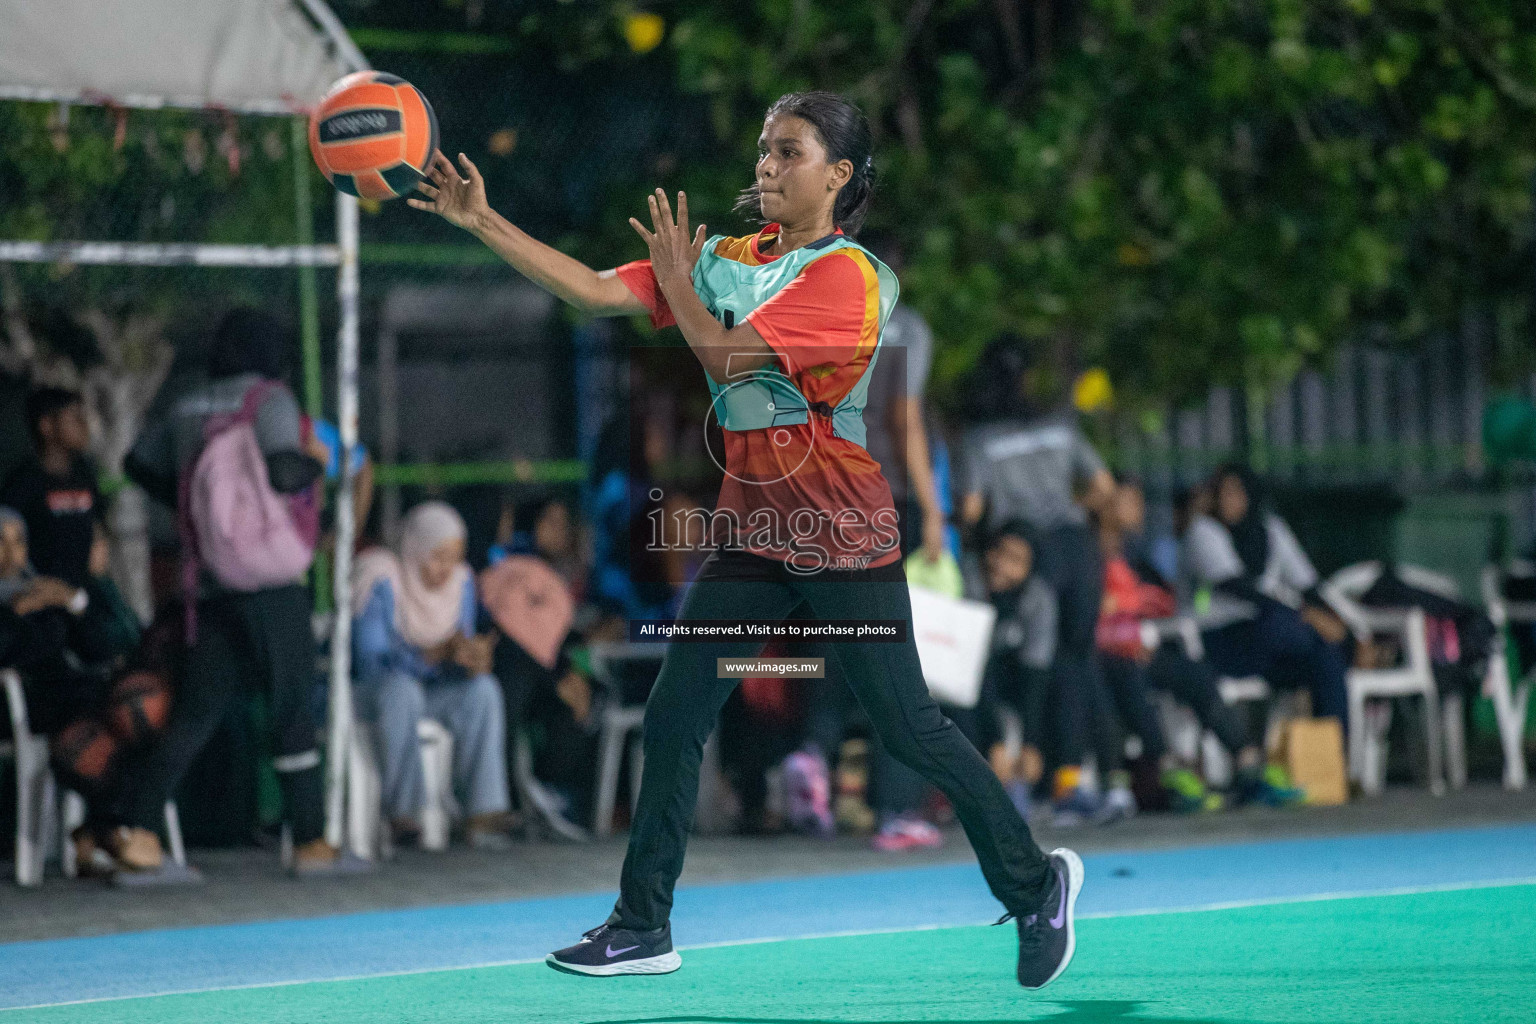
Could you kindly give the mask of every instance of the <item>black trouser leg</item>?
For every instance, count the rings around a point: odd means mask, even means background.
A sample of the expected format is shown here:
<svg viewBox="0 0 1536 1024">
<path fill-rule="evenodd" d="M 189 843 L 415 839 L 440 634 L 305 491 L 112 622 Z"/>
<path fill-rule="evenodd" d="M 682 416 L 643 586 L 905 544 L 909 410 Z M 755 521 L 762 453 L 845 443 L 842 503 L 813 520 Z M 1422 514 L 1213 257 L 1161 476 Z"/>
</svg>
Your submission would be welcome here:
<svg viewBox="0 0 1536 1024">
<path fill-rule="evenodd" d="M 739 680 L 718 678 L 718 657 L 752 657 L 760 651 L 761 641 L 708 643 L 672 642 L 649 698 L 643 726 L 644 762 L 640 791 L 620 883 L 620 896 L 608 922 L 626 929 L 653 930 L 668 923 L 676 880 L 682 870 L 688 834 L 695 813 L 703 748 L 724 703 Z M 719 562 L 713 554 L 687 592 L 677 619 L 782 619 L 801 599 L 784 583 L 763 579 L 712 579 Z"/>
<path fill-rule="evenodd" d="M 198 639 L 188 653 L 175 691 L 170 721 L 165 732 L 145 754 L 136 771 L 126 777 L 119 797 L 117 818 L 127 824 L 153 830 L 160 828 L 165 801 L 169 800 L 190 766 L 218 727 L 230 703 L 240 691 L 251 653 L 233 595 L 202 602 L 198 611 Z"/>
<path fill-rule="evenodd" d="M 1052 668 L 1052 699 L 1057 702 L 1058 719 L 1057 760 L 1064 764 L 1081 764 L 1097 732 L 1096 716 L 1103 697 L 1095 639 L 1096 626 L 1102 603 L 1102 564 L 1095 540 L 1086 526 L 1067 526 L 1049 532 L 1041 540 L 1041 570 L 1056 590 L 1058 601 L 1058 644 Z"/>
<path fill-rule="evenodd" d="M 310 621 L 310 598 L 307 590 L 296 585 L 241 595 L 236 599 L 255 655 L 256 666 L 268 693 L 272 718 L 274 765 L 284 797 L 285 816 L 291 825 L 294 843 L 300 845 L 320 838 L 324 831 L 324 794 L 313 699 L 315 682 L 316 653 Z"/>
<path fill-rule="evenodd" d="M 529 709 L 534 692 L 543 684 L 552 689 L 555 684 L 550 671 L 536 661 L 515 641 L 504 636 L 496 645 L 493 655 L 493 673 L 501 684 L 508 741 L 506 745 L 507 772 L 511 779 L 515 766 L 517 736 L 530 716 Z"/>
<path fill-rule="evenodd" d="M 911 631 L 905 643 L 837 643 L 832 648 L 881 741 L 897 759 L 946 794 L 964 827 L 991 890 L 1009 911 L 1022 916 L 1037 911 L 1051 880 L 1049 862 L 984 758 L 942 712 L 927 690 Z M 910 622 L 911 612 L 907 587 L 899 565 L 872 571 L 868 581 L 809 580 L 799 585 L 819 619 L 896 619 Z"/>
<path fill-rule="evenodd" d="M 815 745 L 828 760 L 829 766 L 836 761 L 847 723 L 847 690 L 830 679 L 796 681 L 805 688 L 807 704 L 805 714 L 804 743 Z M 818 645 L 804 645 L 795 649 L 796 656 L 825 657 L 827 652 Z"/>
<path fill-rule="evenodd" d="M 250 594 L 223 594 L 201 603 L 197 641 L 190 652 L 174 702 L 170 727 L 146 755 L 138 779 L 125 784 L 121 820 L 153 830 L 159 827 L 162 809 L 250 676 L 258 677 L 267 689 L 271 710 L 275 762 L 295 843 L 305 843 L 323 835 L 323 794 L 311 696 L 316 659 L 306 591 L 298 585 Z"/>
<path fill-rule="evenodd" d="M 1158 650 L 1147 670 L 1148 681 L 1151 686 L 1165 690 L 1177 700 L 1192 709 L 1201 724 L 1212 731 L 1230 753 L 1235 754 L 1251 744 L 1248 732 L 1239 715 L 1220 698 L 1215 672 L 1207 662 L 1191 660 L 1182 650 L 1171 644 L 1165 644 Z"/>
<path fill-rule="evenodd" d="M 1102 661 L 1103 677 L 1113 699 L 1120 720 L 1130 731 L 1141 739 L 1145 755 L 1157 762 L 1163 758 L 1167 749 L 1165 737 L 1154 708 L 1147 695 L 1148 675 L 1147 667 L 1131 659 L 1119 657 L 1104 657 Z"/>
</svg>

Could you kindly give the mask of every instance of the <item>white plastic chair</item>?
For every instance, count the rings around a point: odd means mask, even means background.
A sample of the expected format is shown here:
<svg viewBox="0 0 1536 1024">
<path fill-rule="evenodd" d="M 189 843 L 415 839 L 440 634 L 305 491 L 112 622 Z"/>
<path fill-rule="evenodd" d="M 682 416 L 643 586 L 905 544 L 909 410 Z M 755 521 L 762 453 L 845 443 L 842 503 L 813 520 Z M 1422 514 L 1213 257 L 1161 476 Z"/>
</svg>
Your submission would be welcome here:
<svg viewBox="0 0 1536 1024">
<path fill-rule="evenodd" d="M 1536 625 L 1536 602 L 1510 602 L 1503 596 L 1503 574 L 1496 567 L 1488 566 L 1482 574 L 1483 596 L 1488 613 L 1497 630 L 1498 640 L 1490 660 L 1482 691 L 1492 701 L 1504 756 L 1503 786 L 1512 791 L 1522 790 L 1528 781 L 1523 745 L 1523 739 L 1532 684 L 1536 677 L 1535 666 L 1517 682 L 1512 682 L 1507 661 L 1507 649 L 1510 627 L 1515 624 Z M 1530 569 L 1529 563 L 1523 563 L 1519 568 Z"/>
<path fill-rule="evenodd" d="M 56 833 L 60 844 L 59 858 L 64 875 L 73 879 L 77 873 L 71 832 L 85 820 L 85 801 L 73 791 L 59 790 L 51 770 L 47 737 L 31 733 L 23 686 L 15 670 L 0 670 L 0 685 L 4 686 L 13 739 L 0 745 L 0 756 L 11 756 L 16 762 L 17 796 L 17 823 L 15 843 L 15 878 L 18 885 L 32 887 L 41 886 L 48 853 Z M 184 867 L 187 861 L 175 801 L 167 801 L 164 809 L 166 838 L 173 863 Z"/>
<path fill-rule="evenodd" d="M 348 733 L 351 738 L 346 770 L 347 846 L 355 856 L 371 860 L 386 858 L 391 854 L 390 837 L 382 806 L 382 782 L 373 730 L 367 723 L 354 723 Z M 436 720 L 421 719 L 418 729 L 426 803 L 420 812 L 421 848 L 435 853 L 448 849 L 451 824 L 460 812 L 452 787 L 453 735 Z"/>
<path fill-rule="evenodd" d="M 653 663 L 659 666 L 666 653 L 666 644 L 617 642 L 593 644 L 588 652 L 594 676 L 614 698 L 601 712 L 593 833 L 600 838 L 610 836 L 623 755 L 631 733 L 642 730 L 646 704 L 623 705 L 620 700 L 623 691 L 622 682 L 615 674 L 616 666 L 626 663 Z M 719 825 L 714 812 L 723 783 L 716 734 L 712 732 L 703 749 L 695 825 L 702 832 L 714 831 Z M 637 742 L 630 748 L 631 810 L 637 804 L 644 761 L 643 743 Z"/>
<path fill-rule="evenodd" d="M 1378 795 L 1384 789 L 1387 754 L 1386 736 L 1390 723 L 1390 703 L 1380 713 L 1368 702 L 1414 697 L 1422 699 L 1426 738 L 1426 784 L 1434 795 L 1444 794 L 1442 706 L 1429 655 L 1425 614 L 1421 608 L 1378 610 L 1363 606 L 1358 600 L 1384 571 L 1381 562 L 1363 562 L 1340 570 L 1321 587 L 1322 594 L 1360 642 L 1383 636 L 1395 637 L 1401 645 L 1403 664 L 1392 668 L 1371 669 L 1349 668 L 1347 675 L 1349 714 L 1349 771 L 1366 795 Z M 1425 581 L 1417 576 L 1410 582 L 1421 587 Z"/>
<path fill-rule="evenodd" d="M 593 644 L 589 650 L 590 664 L 597 681 L 605 687 L 612 698 L 601 710 L 596 786 L 592 832 L 598 839 L 611 836 L 622 758 L 630 734 L 642 728 L 646 704 L 622 705 L 622 681 L 615 676 L 615 668 L 622 663 L 654 663 L 659 666 L 665 655 L 666 645 L 617 642 Z M 643 743 L 635 743 L 631 751 L 631 810 L 638 799 L 640 777 L 643 770 Z"/>
</svg>

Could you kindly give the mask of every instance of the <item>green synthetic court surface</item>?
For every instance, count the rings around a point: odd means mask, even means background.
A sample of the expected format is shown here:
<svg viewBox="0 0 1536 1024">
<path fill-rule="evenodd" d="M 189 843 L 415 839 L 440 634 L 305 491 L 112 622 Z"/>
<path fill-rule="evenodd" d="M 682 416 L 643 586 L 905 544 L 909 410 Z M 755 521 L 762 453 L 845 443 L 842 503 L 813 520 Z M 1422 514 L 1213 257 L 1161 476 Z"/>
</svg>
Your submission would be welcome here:
<svg viewBox="0 0 1536 1024">
<path fill-rule="evenodd" d="M 1048 1020 L 1070 1024 L 1157 1021 L 1179 1024 L 1438 1024 L 1536 1021 L 1536 885 L 1512 885 L 1450 891 L 1309 901 L 1237 908 L 1079 920 L 1077 955 L 1067 974 L 1041 993 L 1026 993 L 1013 983 L 1014 927 L 971 927 L 754 943 L 683 951 L 683 970 L 665 977 L 588 979 L 559 974 L 538 963 L 128 999 L 0 1013 L 2 1024 L 138 1024 L 383 1024 L 896 1024 L 922 1021 L 972 1024 Z"/>
</svg>

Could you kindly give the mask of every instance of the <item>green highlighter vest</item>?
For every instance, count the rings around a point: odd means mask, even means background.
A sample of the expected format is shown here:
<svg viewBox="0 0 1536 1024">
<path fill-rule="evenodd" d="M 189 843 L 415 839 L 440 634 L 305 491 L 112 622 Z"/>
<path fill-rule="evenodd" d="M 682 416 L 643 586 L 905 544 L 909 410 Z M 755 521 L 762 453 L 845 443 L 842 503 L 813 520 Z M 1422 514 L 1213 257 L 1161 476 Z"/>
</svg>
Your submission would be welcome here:
<svg viewBox="0 0 1536 1024">
<path fill-rule="evenodd" d="M 845 248 L 863 251 L 877 272 L 879 290 L 879 336 L 864 375 L 832 410 L 833 435 L 865 447 L 865 428 L 862 415 L 871 378 L 890 313 L 896 304 L 899 287 L 895 274 L 861 246 L 845 236 L 835 234 L 756 267 L 717 255 L 715 249 L 724 236 L 710 238 L 692 272 L 694 288 L 710 313 L 729 330 L 790 283 L 810 262 Z M 806 423 L 811 409 L 804 395 L 777 365 L 739 374 L 723 385 L 706 375 L 718 418 L 724 430 L 743 431 Z"/>
</svg>

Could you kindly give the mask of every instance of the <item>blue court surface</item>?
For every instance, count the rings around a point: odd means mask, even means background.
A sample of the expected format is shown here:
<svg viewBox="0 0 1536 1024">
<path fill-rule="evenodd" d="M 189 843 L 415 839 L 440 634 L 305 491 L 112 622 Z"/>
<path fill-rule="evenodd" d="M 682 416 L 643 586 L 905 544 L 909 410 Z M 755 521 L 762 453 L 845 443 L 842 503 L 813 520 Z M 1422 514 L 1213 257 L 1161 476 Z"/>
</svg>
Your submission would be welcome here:
<svg viewBox="0 0 1536 1024">
<path fill-rule="evenodd" d="M 0 945 L 0 1010 L 179 993 L 367 978 L 533 961 L 600 922 L 612 906 L 613 891 L 607 887 L 586 894 L 502 903 L 393 911 Z M 1149 852 L 1105 853 L 1086 857 L 1087 881 L 1078 909 L 1082 918 L 1103 918 L 1327 900 L 1357 895 L 1421 893 L 1536 883 L 1536 825 L 1224 845 Z M 681 949 L 814 937 L 951 928 L 992 922 L 999 912 L 973 863 L 831 876 L 679 887 L 674 916 L 674 939 Z"/>
</svg>

